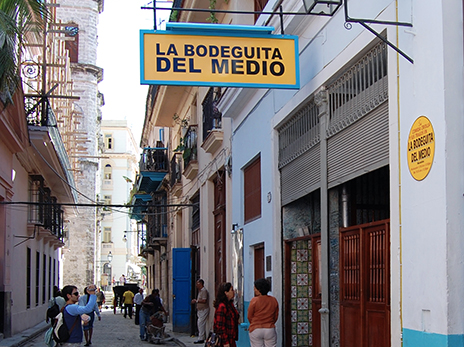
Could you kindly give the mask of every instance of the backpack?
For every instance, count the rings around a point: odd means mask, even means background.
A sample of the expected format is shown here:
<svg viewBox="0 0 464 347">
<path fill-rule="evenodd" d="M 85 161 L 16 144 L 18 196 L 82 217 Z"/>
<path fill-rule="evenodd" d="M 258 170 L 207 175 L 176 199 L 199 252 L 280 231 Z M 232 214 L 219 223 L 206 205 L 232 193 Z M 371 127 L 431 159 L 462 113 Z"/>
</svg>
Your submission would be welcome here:
<svg viewBox="0 0 464 347">
<path fill-rule="evenodd" d="M 53 325 L 54 320 L 59 313 L 60 313 L 60 309 L 55 299 L 52 300 L 53 304 L 51 304 L 46 313 L 47 321 L 48 323 L 48 319 L 51 319 L 52 325 Z"/>
<path fill-rule="evenodd" d="M 54 340 L 58 343 L 63 343 L 69 340 L 71 332 L 75 327 L 80 317 L 77 315 L 75 320 L 71 328 L 72 329 L 68 329 L 64 317 L 64 310 L 66 306 L 64 306 L 55 318 L 55 322 L 53 324 L 53 330 L 52 335 Z"/>
</svg>

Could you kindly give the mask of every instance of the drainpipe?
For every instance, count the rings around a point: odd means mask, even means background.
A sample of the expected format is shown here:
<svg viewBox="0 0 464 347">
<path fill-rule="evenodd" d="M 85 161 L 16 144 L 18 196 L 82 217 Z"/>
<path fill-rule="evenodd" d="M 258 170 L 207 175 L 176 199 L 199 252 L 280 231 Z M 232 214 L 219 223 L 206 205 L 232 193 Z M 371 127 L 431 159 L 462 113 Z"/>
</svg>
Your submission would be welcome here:
<svg viewBox="0 0 464 347">
<path fill-rule="evenodd" d="M 315 96 L 315 102 L 319 109 L 320 143 L 320 187 L 321 219 L 321 267 L 322 279 L 321 287 L 322 291 L 320 315 L 321 319 L 321 346 L 330 346 L 330 340 L 329 291 L 329 253 L 328 206 L 328 189 L 327 166 L 327 137 L 328 115 L 328 102 L 327 93 L 323 86 Z"/>
</svg>

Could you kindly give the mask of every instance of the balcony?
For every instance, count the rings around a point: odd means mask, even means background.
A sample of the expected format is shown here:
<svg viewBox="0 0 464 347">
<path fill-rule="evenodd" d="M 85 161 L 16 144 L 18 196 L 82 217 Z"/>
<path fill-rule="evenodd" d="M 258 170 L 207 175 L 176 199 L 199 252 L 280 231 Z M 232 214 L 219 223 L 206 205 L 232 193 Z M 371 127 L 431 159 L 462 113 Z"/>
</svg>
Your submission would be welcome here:
<svg viewBox="0 0 464 347">
<path fill-rule="evenodd" d="M 165 192 L 160 192 L 155 195 L 151 201 L 148 206 L 147 222 L 146 239 L 146 246 L 155 249 L 160 249 L 161 246 L 166 246 L 167 242 L 168 235 L 167 228 L 168 214 L 167 201 L 167 196 Z"/>
<path fill-rule="evenodd" d="M 195 178 L 198 172 L 197 147 L 197 124 L 189 126 L 183 141 L 183 151 L 184 171 L 183 173 L 186 178 L 191 180 L 191 179 Z"/>
<path fill-rule="evenodd" d="M 137 190 L 148 193 L 157 191 L 161 183 L 169 170 L 169 163 L 167 153 L 167 148 L 161 147 L 157 147 L 153 148 L 144 148 L 139 165 L 139 174 L 137 180 Z"/>
<path fill-rule="evenodd" d="M 142 194 L 134 194 L 131 200 L 131 205 L 135 205 L 131 210 L 131 219 L 133 219 L 139 222 L 143 220 L 143 218 L 146 213 L 148 204 L 152 200 L 152 196 L 149 194 L 140 193 Z"/>
<path fill-rule="evenodd" d="M 53 244 L 56 247 L 64 245 L 63 241 L 64 235 L 64 212 L 60 204 L 57 203 L 57 198 L 51 195 L 51 189 L 45 186 L 44 179 L 41 175 L 32 175 L 31 177 L 30 196 L 31 202 L 38 204 L 36 205 L 30 205 L 28 213 L 28 225 L 29 233 L 32 234 L 38 231 L 38 236 Z"/>
<path fill-rule="evenodd" d="M 222 129 L 212 129 L 201 146 L 207 153 L 213 154 L 221 147 L 223 140 L 224 135 Z"/>
<path fill-rule="evenodd" d="M 27 113 L 27 121 L 31 146 L 34 151 L 47 163 L 54 163 L 53 167 L 46 165 L 40 166 L 40 172 L 59 201 L 64 202 L 74 203 L 78 201 L 77 192 L 69 158 L 57 126 L 56 118 L 51 107 L 46 98 L 39 103 L 36 103 Z M 65 178 L 65 180 L 56 180 L 57 171 L 60 176 Z M 33 103 L 33 99 L 27 99 L 29 104 Z M 27 156 L 22 160 L 30 161 Z"/>
<path fill-rule="evenodd" d="M 171 169 L 170 173 L 171 177 L 170 182 L 171 192 L 174 196 L 178 197 L 181 196 L 182 192 L 182 178 L 181 161 L 182 159 L 180 153 L 175 153 L 172 158 L 171 161 Z"/>
</svg>

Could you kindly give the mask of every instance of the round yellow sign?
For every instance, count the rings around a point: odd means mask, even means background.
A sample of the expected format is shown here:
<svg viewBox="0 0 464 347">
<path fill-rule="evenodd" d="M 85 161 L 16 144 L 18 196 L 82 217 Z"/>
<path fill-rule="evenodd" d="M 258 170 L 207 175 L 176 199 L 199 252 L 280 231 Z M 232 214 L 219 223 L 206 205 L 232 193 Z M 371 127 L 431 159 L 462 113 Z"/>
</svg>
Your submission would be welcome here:
<svg viewBox="0 0 464 347">
<path fill-rule="evenodd" d="M 433 162 L 435 149 L 435 137 L 432 125 L 428 118 L 424 116 L 420 116 L 413 124 L 410 131 L 408 141 L 408 164 L 409 170 L 414 179 L 419 181 L 424 179 L 430 171 Z"/>
</svg>

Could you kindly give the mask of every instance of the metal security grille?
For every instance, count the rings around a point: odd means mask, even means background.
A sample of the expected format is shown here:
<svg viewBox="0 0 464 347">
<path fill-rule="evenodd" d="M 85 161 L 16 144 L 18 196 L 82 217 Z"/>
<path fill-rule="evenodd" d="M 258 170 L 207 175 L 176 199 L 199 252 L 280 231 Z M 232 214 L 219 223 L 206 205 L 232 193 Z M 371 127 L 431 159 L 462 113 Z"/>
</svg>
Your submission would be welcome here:
<svg viewBox="0 0 464 347">
<path fill-rule="evenodd" d="M 385 43 L 380 43 L 370 51 L 358 62 L 327 88 L 329 104 L 329 117 L 330 115 L 328 134 L 329 136 L 333 135 L 357 120 L 388 99 L 387 63 L 387 47 Z"/>
<path fill-rule="evenodd" d="M 301 108 L 296 114 L 279 129 L 279 169 L 286 165 L 306 152 L 320 141 L 320 131 L 318 113 L 318 108 L 312 98 L 308 103 Z"/>
</svg>

